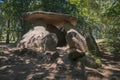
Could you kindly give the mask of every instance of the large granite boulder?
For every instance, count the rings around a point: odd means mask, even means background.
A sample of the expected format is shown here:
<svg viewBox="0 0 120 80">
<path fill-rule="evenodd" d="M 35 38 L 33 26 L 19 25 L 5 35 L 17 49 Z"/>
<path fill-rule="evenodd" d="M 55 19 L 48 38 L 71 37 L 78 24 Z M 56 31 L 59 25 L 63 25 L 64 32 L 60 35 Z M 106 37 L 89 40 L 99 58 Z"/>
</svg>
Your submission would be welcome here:
<svg viewBox="0 0 120 80">
<path fill-rule="evenodd" d="M 84 37 L 77 31 L 74 29 L 69 29 L 71 30 L 67 31 L 66 40 L 70 48 L 73 49 L 74 48 L 80 50 L 81 52 L 85 52 L 87 48 L 86 41 Z"/>
<path fill-rule="evenodd" d="M 58 39 L 55 33 L 51 33 L 47 35 L 42 39 L 42 45 L 41 43 L 43 50 L 44 51 L 55 51 L 57 46 L 58 40 Z"/>
<path fill-rule="evenodd" d="M 20 40 L 17 45 L 17 47 L 22 48 L 41 48 L 43 50 L 47 50 L 45 49 L 52 50 L 56 50 L 54 49 L 58 46 L 59 47 L 64 46 L 66 45 L 66 41 L 65 36 L 66 35 L 65 32 L 64 32 L 60 30 L 56 27 L 52 25 L 49 24 L 45 26 L 37 26 L 31 29 L 25 34 L 23 36 Z"/>
<path fill-rule="evenodd" d="M 31 29 L 25 34 L 24 34 L 20 40 L 17 45 L 17 47 L 22 48 L 34 48 L 32 47 L 36 48 L 40 47 L 41 43 L 42 43 L 42 39 L 47 35 L 50 33 L 44 28 L 46 27 L 41 26 L 37 26 Z"/>
</svg>

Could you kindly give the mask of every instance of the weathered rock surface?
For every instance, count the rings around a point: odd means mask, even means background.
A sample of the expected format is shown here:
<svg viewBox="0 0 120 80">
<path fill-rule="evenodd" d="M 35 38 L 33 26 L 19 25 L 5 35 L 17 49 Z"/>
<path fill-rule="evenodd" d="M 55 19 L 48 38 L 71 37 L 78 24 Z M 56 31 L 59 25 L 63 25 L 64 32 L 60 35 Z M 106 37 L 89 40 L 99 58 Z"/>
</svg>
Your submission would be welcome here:
<svg viewBox="0 0 120 80">
<path fill-rule="evenodd" d="M 82 52 L 85 52 L 87 48 L 86 41 L 85 39 L 80 33 L 73 29 L 69 29 L 71 30 L 67 31 L 66 40 L 70 48 L 73 48 L 78 49 Z"/>
<path fill-rule="evenodd" d="M 23 36 L 19 42 L 18 41 L 17 47 L 22 48 L 37 48 L 44 49 L 46 48 L 48 50 L 56 50 L 54 49 L 58 46 L 64 46 L 66 45 L 65 32 L 63 32 L 56 27 L 52 25 L 46 25 L 48 26 L 43 27 L 45 26 L 37 26 L 30 30 L 25 34 Z"/>
<path fill-rule="evenodd" d="M 46 28 L 42 26 L 38 26 L 36 27 L 35 27 L 27 32 L 28 33 L 24 34 L 20 41 L 18 43 L 17 47 L 23 48 L 27 48 L 38 47 L 36 48 L 40 47 L 41 43 L 42 43 L 42 39 L 48 34 L 50 33 L 45 29 Z"/>
</svg>

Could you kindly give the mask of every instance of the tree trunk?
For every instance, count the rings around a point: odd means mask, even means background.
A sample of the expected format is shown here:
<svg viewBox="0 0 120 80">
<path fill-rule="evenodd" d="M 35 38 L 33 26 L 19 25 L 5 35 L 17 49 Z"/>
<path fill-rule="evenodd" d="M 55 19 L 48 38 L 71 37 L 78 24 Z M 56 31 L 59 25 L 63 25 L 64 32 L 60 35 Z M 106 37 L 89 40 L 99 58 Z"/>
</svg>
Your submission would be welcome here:
<svg viewBox="0 0 120 80">
<path fill-rule="evenodd" d="M 2 28 L 0 31 L 0 41 L 2 41 Z"/>
<path fill-rule="evenodd" d="M 7 22 L 7 26 L 6 39 L 6 43 L 9 44 L 10 40 L 9 36 L 10 38 L 10 18 Z"/>
</svg>

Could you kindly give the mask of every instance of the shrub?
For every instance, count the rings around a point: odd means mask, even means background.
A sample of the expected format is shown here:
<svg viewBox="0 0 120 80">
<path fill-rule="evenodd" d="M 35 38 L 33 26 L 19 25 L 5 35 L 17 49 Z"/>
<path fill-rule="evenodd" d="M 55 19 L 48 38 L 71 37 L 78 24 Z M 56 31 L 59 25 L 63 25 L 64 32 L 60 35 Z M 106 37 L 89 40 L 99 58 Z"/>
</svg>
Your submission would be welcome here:
<svg viewBox="0 0 120 80">
<path fill-rule="evenodd" d="M 112 52 L 113 53 L 118 55 L 120 52 L 120 38 L 115 38 L 113 39 L 107 39 L 99 43 L 98 43 L 101 50 L 108 51 Z"/>
</svg>

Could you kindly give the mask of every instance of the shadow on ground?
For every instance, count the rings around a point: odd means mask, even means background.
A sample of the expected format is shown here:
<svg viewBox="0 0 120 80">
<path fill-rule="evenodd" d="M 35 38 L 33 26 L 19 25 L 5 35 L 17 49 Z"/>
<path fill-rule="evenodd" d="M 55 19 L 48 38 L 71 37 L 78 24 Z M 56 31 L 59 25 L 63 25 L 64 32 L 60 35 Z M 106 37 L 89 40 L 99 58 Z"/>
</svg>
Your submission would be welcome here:
<svg viewBox="0 0 120 80">
<path fill-rule="evenodd" d="M 48 60 L 44 60 L 44 57 L 46 56 L 41 56 L 42 53 L 39 52 L 33 56 L 33 54 L 22 54 L 22 55 L 11 50 L 11 52 L 4 53 L 0 53 L 0 80 L 82 80 L 84 75 L 83 74 L 83 69 L 81 69 L 81 67 L 80 63 L 77 64 L 71 63 L 69 59 L 68 60 L 68 55 L 66 53 L 62 53 L 65 51 L 63 49 L 59 49 L 61 50 L 58 50 L 60 55 L 58 58 L 53 61 L 49 60 L 49 56 L 48 55 Z M 86 76 L 88 80 L 120 80 L 120 61 L 118 60 L 114 60 L 114 56 L 112 55 L 107 52 L 106 52 L 104 53 L 103 53 L 101 57 L 102 57 L 103 65 L 102 63 L 102 68 L 95 69 L 87 67 L 86 68 Z M 5 50 L 7 50 L 6 48 Z"/>
</svg>

